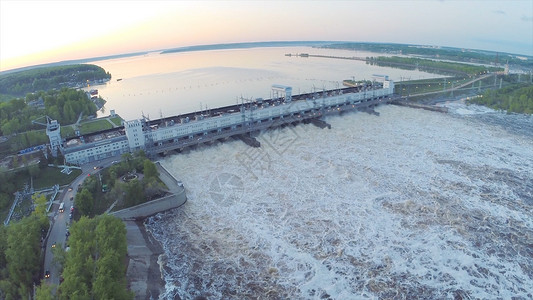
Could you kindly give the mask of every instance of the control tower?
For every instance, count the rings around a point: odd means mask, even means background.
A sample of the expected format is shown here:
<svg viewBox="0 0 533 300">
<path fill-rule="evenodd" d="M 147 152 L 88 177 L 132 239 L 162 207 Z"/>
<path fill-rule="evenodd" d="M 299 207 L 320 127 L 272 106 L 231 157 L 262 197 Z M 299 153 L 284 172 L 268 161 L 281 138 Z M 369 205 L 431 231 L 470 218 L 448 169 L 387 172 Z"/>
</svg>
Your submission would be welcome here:
<svg viewBox="0 0 533 300">
<path fill-rule="evenodd" d="M 58 148 L 60 151 L 62 144 L 62 142 L 60 130 L 60 125 L 58 121 L 56 120 L 47 120 L 47 122 L 46 133 L 49 138 L 51 151 L 53 156 L 57 156 L 57 152 Z"/>
<path fill-rule="evenodd" d="M 46 127 L 46 134 L 49 138 L 50 144 L 50 148 L 53 156 L 56 157 L 58 148 L 62 152 L 62 140 L 60 130 L 60 125 L 57 120 L 53 120 L 48 116 L 43 116 L 31 122 L 34 124 L 38 124 Z M 36 120 L 43 118 L 46 117 L 46 123 L 42 123 Z"/>
<path fill-rule="evenodd" d="M 275 84 L 273 85 L 272 86 L 272 98 L 275 99 L 280 99 L 287 103 L 290 103 L 292 99 L 292 87 L 287 86 L 283 85 Z"/>
</svg>

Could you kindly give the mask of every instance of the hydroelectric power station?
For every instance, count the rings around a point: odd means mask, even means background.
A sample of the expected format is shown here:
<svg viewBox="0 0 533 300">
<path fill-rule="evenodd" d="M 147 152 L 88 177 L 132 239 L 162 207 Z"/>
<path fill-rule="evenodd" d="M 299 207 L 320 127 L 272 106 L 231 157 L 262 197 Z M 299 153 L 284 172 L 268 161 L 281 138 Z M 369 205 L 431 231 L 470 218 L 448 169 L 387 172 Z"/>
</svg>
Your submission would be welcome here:
<svg viewBox="0 0 533 300">
<path fill-rule="evenodd" d="M 373 107 L 397 100 L 393 93 L 395 84 L 386 76 L 376 76 L 375 81 L 351 87 L 297 95 L 293 95 L 291 87 L 280 85 L 272 85 L 272 99 L 256 99 L 229 106 L 153 120 L 147 118 L 125 121 L 121 127 L 66 139 L 59 143 L 57 141 L 57 134 L 49 136 L 51 140 L 50 144 L 53 151 L 58 150 L 62 152 L 67 163 L 79 165 L 129 152 L 144 150 L 149 157 L 200 144 L 208 143 L 237 136 L 250 146 L 259 147 L 260 143 L 254 138 L 252 134 L 268 129 L 301 122 L 314 124 L 322 128 L 330 125 L 321 120 L 324 116 L 347 111 L 364 111 L 373 112 Z"/>
</svg>

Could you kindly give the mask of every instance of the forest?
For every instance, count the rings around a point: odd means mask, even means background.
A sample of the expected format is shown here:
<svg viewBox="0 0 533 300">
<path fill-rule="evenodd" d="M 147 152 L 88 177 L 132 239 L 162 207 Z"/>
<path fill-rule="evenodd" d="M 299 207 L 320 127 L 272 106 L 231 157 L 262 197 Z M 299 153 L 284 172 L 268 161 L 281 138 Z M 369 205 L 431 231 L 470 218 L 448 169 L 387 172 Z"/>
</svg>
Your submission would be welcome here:
<svg viewBox="0 0 533 300">
<path fill-rule="evenodd" d="M 67 88 L 63 88 L 59 90 L 50 90 L 47 92 L 42 91 L 35 93 L 28 93 L 24 99 L 15 99 L 5 102 L 0 103 L 0 134 L 5 136 L 17 133 L 25 132 L 34 129 L 43 129 L 44 127 L 38 125 L 32 124 L 32 120 L 40 119 L 40 123 L 45 123 L 44 115 L 47 115 L 61 124 L 71 124 L 76 122 L 80 114 L 86 117 L 95 115 L 97 109 L 94 103 L 89 99 L 84 91 Z M 42 103 L 44 104 L 44 108 L 27 104 L 32 101 L 42 99 Z"/>
<path fill-rule="evenodd" d="M 469 103 L 481 104 L 498 110 L 504 110 L 510 113 L 516 113 L 533 114 L 533 85 L 529 84 L 519 83 L 497 90 L 488 90 L 483 93 L 481 97 L 476 98 L 469 100 Z"/>
<path fill-rule="evenodd" d="M 33 196 L 35 203 L 35 209 L 31 215 L 7 226 L 0 226 L 0 299 L 28 299 L 33 294 L 34 284 L 36 285 L 35 294 L 37 299 L 133 299 L 133 293 L 127 290 L 125 261 L 127 252 L 126 230 L 123 222 L 114 216 L 106 215 L 101 215 L 92 219 L 83 217 L 71 226 L 68 240 L 69 246 L 69 251 L 64 250 L 61 246 L 53 249 L 56 264 L 63 269 L 62 275 L 63 281 L 59 287 L 58 297 L 52 297 L 52 287 L 44 283 L 42 265 L 43 258 L 41 249 L 49 224 L 46 212 L 46 197 L 40 193 Z"/>
<path fill-rule="evenodd" d="M 380 56 L 378 57 L 372 57 L 368 58 L 369 63 L 379 65 L 390 65 L 393 67 L 411 66 L 411 68 L 416 67 L 420 69 L 429 69 L 436 73 L 456 73 L 464 75 L 476 75 L 488 72 L 504 71 L 502 68 L 481 66 L 469 64 L 437 61 L 425 59 L 393 56 L 391 57 Z"/>
<path fill-rule="evenodd" d="M 111 75 L 99 66 L 87 64 L 78 64 L 74 65 L 70 65 L 38 68 L 0 75 L 0 94 L 6 98 L 5 94 L 13 98 L 25 96 L 25 94 L 44 90 L 44 91 L 65 87 L 76 87 L 83 86 L 88 82 L 111 79 Z"/>
<path fill-rule="evenodd" d="M 83 217 L 71 226 L 69 240 L 69 251 L 57 256 L 64 258 L 59 262 L 63 267 L 62 276 L 64 280 L 59 286 L 58 293 L 60 299 L 133 299 L 133 293 L 128 290 L 126 278 L 126 267 L 124 263 L 127 253 L 126 229 L 124 223 L 120 219 L 110 215 L 101 215 L 94 218 Z M 49 294 L 47 290 L 42 293 Z"/>
<path fill-rule="evenodd" d="M 324 46 L 323 48 L 356 50 L 383 53 L 388 53 L 408 55 L 418 55 L 430 58 L 476 63 L 490 64 L 497 63 L 508 63 L 512 65 L 519 65 L 528 68 L 533 67 L 533 56 L 526 60 L 521 59 L 514 55 L 507 53 L 501 53 L 489 51 L 473 50 L 467 50 L 458 48 L 444 47 L 427 47 L 403 44 L 359 43 L 337 43 Z"/>
<path fill-rule="evenodd" d="M 48 218 L 46 214 L 46 196 L 37 194 L 33 196 L 35 203 L 35 208 L 32 214 L 17 222 L 10 223 L 9 226 L 0 226 L 0 299 L 27 299 L 33 290 L 33 284 L 39 284 L 40 278 L 42 261 L 41 252 L 41 242 L 46 234 L 49 226 Z"/>
<path fill-rule="evenodd" d="M 134 154 L 126 153 L 122 154 L 122 161 L 111 166 L 105 169 L 100 172 L 100 177 L 92 176 L 85 179 L 80 192 L 76 193 L 75 204 L 80 215 L 91 217 L 102 213 L 109 208 L 112 203 L 116 201 L 115 209 L 119 209 L 129 207 L 140 204 L 153 199 L 164 194 L 165 187 L 159 179 L 159 174 L 154 163 L 147 158 L 142 150 Z M 122 178 L 130 173 L 143 174 L 142 179 L 123 180 Z"/>
</svg>

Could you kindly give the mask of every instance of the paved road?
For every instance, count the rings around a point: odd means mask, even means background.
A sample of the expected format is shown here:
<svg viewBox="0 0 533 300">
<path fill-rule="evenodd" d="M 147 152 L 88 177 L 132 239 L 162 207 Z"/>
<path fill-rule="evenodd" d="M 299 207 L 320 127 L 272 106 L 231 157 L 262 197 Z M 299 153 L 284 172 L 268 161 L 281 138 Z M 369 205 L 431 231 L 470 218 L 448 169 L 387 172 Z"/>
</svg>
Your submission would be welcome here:
<svg viewBox="0 0 533 300">
<path fill-rule="evenodd" d="M 93 168 L 97 166 L 109 167 L 113 161 L 120 161 L 121 157 L 120 156 L 116 156 L 82 166 L 82 174 L 75 179 L 71 184 L 63 188 L 52 207 L 49 214 L 51 225 L 48 238 L 45 247 L 45 253 L 44 270 L 50 271 L 50 276 L 47 280 L 48 283 L 58 285 L 60 282 L 60 267 L 53 261 L 52 246 L 55 243 L 57 248 L 60 246 L 65 247 L 66 243 L 66 230 L 70 225 L 71 221 L 69 217 L 70 211 L 70 207 L 74 205 L 73 201 L 78 187 L 88 175 L 93 175 L 100 171 Z M 59 209 L 60 203 L 64 203 L 64 212 L 60 214 Z M 68 191 L 71 187 L 72 191 Z"/>
<path fill-rule="evenodd" d="M 449 88 L 443 91 L 443 90 L 434 91 L 430 92 L 426 92 L 417 94 L 412 94 L 408 95 L 411 97 L 418 96 L 423 96 L 428 95 L 437 94 L 445 92 L 449 92 L 454 91 L 469 85 L 486 78 L 494 75 L 493 73 L 489 73 L 482 76 L 475 78 L 474 79 L 462 84 L 452 87 Z"/>
</svg>

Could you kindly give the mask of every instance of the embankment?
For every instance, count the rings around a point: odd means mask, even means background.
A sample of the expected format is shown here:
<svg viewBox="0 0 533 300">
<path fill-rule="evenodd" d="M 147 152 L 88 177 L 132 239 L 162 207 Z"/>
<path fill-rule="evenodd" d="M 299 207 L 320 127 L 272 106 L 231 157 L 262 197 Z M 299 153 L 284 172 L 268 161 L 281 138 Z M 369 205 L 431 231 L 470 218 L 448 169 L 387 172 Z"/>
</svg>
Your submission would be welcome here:
<svg viewBox="0 0 533 300">
<path fill-rule="evenodd" d="M 135 299 L 158 299 L 160 294 L 164 292 L 165 284 L 158 261 L 164 253 L 162 246 L 146 229 L 144 225 L 144 219 L 155 214 L 179 207 L 185 203 L 187 199 L 183 185 L 162 166 L 158 163 L 156 163 L 161 179 L 169 189 L 170 195 L 162 198 L 111 213 L 120 218 L 125 222 L 127 231 L 128 257 L 128 265 L 126 275 L 130 290 L 135 293 Z"/>
</svg>

